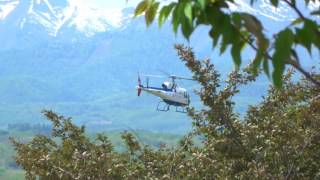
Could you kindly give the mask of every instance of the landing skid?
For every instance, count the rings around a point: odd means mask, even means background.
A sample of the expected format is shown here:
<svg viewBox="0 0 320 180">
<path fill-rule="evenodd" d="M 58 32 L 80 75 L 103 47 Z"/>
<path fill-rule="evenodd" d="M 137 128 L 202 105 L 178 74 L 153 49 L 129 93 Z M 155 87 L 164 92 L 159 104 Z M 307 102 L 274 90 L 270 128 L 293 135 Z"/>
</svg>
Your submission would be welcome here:
<svg viewBox="0 0 320 180">
<path fill-rule="evenodd" d="M 187 113 L 187 109 L 183 107 L 180 107 L 176 106 L 176 112 L 185 113 Z"/>
<path fill-rule="evenodd" d="M 170 105 L 166 104 L 164 101 L 160 101 L 158 104 L 157 109 L 157 111 L 161 111 L 166 112 L 170 110 Z"/>
<path fill-rule="evenodd" d="M 157 111 L 161 111 L 166 112 L 170 110 L 170 105 L 169 105 L 163 101 L 159 101 L 158 105 L 157 106 Z M 176 107 L 176 112 L 183 113 L 187 113 L 187 109 L 185 107 L 177 106 Z"/>
</svg>

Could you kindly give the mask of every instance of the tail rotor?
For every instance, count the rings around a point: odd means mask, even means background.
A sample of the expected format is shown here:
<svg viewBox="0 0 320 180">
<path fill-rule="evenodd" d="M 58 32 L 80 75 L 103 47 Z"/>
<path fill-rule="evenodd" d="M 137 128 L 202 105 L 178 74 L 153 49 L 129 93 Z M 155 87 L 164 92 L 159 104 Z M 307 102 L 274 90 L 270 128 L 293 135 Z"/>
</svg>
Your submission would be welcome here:
<svg viewBox="0 0 320 180">
<path fill-rule="evenodd" d="M 140 96 L 142 89 L 143 85 L 142 85 L 139 73 L 138 74 L 138 82 L 137 91 L 137 95 Z"/>
</svg>

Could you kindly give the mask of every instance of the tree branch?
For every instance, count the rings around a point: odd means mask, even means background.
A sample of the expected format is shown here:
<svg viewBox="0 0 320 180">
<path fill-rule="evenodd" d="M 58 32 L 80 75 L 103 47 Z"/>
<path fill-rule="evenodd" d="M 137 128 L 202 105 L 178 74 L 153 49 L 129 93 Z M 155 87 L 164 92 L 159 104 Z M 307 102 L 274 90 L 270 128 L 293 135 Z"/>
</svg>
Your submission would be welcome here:
<svg viewBox="0 0 320 180">
<path fill-rule="evenodd" d="M 320 81 L 319 81 L 312 76 L 312 75 L 302 68 L 299 64 L 292 60 L 289 60 L 287 64 L 291 65 L 292 66 L 301 73 L 309 80 L 318 87 L 320 87 Z M 240 31 L 237 32 L 239 33 L 241 38 L 248 44 L 249 44 L 251 48 L 255 50 L 257 52 L 259 49 L 248 39 L 244 37 Z M 266 52 L 263 52 L 263 53 L 268 59 L 272 61 L 272 57 Z"/>
<path fill-rule="evenodd" d="M 291 60 L 287 63 L 290 64 L 292 66 L 301 73 L 309 80 L 317 86 L 320 87 L 320 81 L 319 81 L 312 76 L 312 75 L 302 68 L 299 64 L 292 60 Z"/>
<path fill-rule="evenodd" d="M 292 3 L 287 0 L 284 0 L 284 2 L 286 2 L 298 15 L 302 20 L 305 20 L 306 19 L 304 15 L 302 13 L 296 6 L 296 5 Z"/>
</svg>

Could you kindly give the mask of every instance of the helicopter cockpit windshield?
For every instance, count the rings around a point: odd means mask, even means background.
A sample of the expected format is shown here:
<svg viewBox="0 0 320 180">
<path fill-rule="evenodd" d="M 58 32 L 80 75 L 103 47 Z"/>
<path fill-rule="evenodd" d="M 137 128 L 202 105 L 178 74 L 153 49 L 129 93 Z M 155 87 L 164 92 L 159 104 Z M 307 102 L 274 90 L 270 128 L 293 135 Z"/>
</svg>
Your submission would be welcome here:
<svg viewBox="0 0 320 180">
<path fill-rule="evenodd" d="M 170 82 L 163 82 L 162 87 L 163 89 L 168 90 L 173 88 L 173 84 Z"/>
</svg>

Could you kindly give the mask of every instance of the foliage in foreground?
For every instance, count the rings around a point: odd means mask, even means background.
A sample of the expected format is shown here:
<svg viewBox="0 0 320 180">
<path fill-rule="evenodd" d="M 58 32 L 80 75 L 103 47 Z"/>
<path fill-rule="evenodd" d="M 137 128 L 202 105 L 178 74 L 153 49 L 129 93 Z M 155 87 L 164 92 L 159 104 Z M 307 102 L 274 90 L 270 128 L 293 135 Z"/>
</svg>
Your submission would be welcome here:
<svg viewBox="0 0 320 180">
<path fill-rule="evenodd" d="M 241 119 L 233 110 L 235 105 L 231 98 L 239 92 L 239 87 L 255 81 L 256 76 L 249 67 L 242 72 L 238 71 L 232 72 L 227 80 L 225 88 L 220 86 L 219 74 L 209 60 L 200 61 L 195 58 L 191 49 L 177 44 L 176 48 L 181 59 L 193 73 L 193 77 L 200 83 L 201 88 L 197 93 L 205 106 L 202 110 L 189 109 L 189 114 L 193 120 L 194 130 L 182 139 L 177 147 L 170 148 L 163 144 L 158 150 L 141 144 L 131 133 L 123 133 L 122 138 L 128 150 L 124 152 L 118 152 L 114 150 L 112 145 L 106 136 L 99 134 L 94 142 L 90 141 L 84 134 L 86 128 L 75 126 L 69 119 L 49 111 L 44 112 L 45 116 L 53 123 L 52 138 L 38 135 L 30 142 L 24 143 L 11 139 L 17 151 L 16 161 L 25 170 L 27 179 L 34 179 L 38 177 L 45 179 L 172 179 L 276 179 L 320 179 L 320 102 L 319 89 L 307 80 L 296 82 L 291 80 L 292 72 L 287 73 L 283 81 L 283 89 L 270 88 L 268 94 L 259 105 L 250 107 L 245 117 Z M 200 136 L 203 142 L 201 146 L 193 144 L 192 137 Z M 313 78 L 318 78 L 315 73 Z"/>
</svg>

